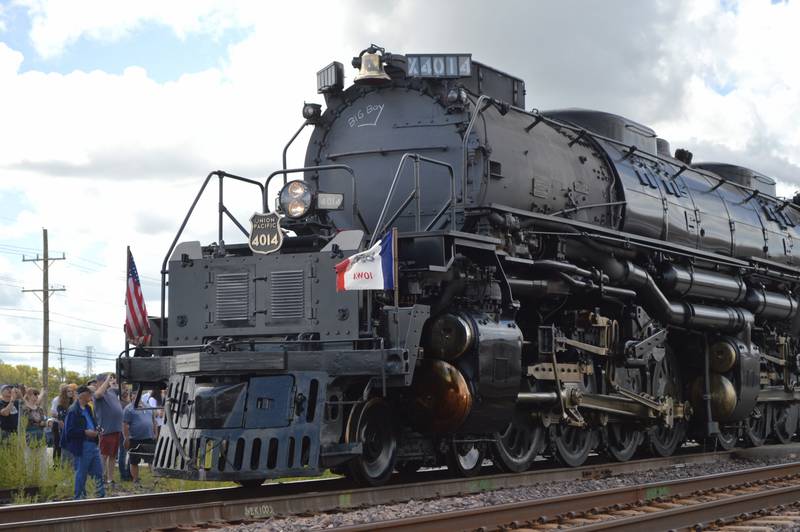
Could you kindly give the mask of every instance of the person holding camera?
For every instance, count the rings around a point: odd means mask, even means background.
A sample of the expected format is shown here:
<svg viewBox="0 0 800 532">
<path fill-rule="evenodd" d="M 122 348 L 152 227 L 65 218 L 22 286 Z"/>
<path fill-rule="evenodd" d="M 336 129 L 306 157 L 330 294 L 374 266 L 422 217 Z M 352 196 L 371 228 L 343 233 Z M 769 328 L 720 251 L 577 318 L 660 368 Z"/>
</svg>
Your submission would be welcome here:
<svg viewBox="0 0 800 532">
<path fill-rule="evenodd" d="M 123 409 L 120 401 L 119 392 L 114 374 L 110 373 L 106 375 L 99 375 L 97 379 L 99 384 L 94 392 L 95 406 L 95 412 L 99 423 L 104 429 L 100 439 L 100 451 L 102 464 L 105 472 L 106 482 L 113 485 L 115 463 L 118 458 L 121 441 L 123 414 Z"/>
<path fill-rule="evenodd" d="M 92 476 L 96 484 L 98 497 L 105 497 L 105 488 L 103 476 L 103 470 L 98 446 L 99 442 L 98 438 L 102 431 L 95 418 L 92 409 L 88 406 L 92 396 L 92 392 L 88 386 L 83 385 L 78 387 L 76 391 L 77 399 L 67 411 L 64 430 L 62 434 L 62 447 L 66 449 L 74 456 L 75 482 L 75 499 L 83 499 L 86 495 L 85 486 L 88 474 Z"/>
<path fill-rule="evenodd" d="M 15 398 L 15 385 L 3 385 L 0 389 L 0 441 L 4 440 L 17 432 L 19 421 L 19 414 L 20 404 L 19 400 Z"/>
</svg>

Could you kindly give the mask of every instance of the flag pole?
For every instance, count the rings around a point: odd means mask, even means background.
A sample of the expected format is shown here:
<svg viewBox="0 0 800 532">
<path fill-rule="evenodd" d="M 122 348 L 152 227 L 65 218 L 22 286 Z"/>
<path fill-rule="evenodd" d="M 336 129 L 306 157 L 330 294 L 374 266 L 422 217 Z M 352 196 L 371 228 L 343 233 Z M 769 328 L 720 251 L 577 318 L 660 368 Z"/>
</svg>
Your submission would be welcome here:
<svg viewBox="0 0 800 532">
<path fill-rule="evenodd" d="M 129 264 L 130 250 L 129 244 L 126 248 L 126 269 L 124 277 L 126 279 L 125 283 L 125 294 L 127 294 L 128 278 L 130 266 Z M 126 330 L 126 326 L 123 326 L 123 330 L 125 339 L 124 348 L 125 356 L 128 356 L 129 345 L 127 332 Z M 125 297 L 125 305 L 127 311 L 127 297 Z M 119 381 L 119 375 L 116 375 L 117 380 Z M 115 374 L 117 369 L 115 368 Z"/>
<path fill-rule="evenodd" d="M 392 231 L 392 248 L 393 270 L 394 299 L 395 308 L 396 306 L 399 312 L 399 292 L 398 271 L 397 238 L 397 228 L 393 226 Z"/>
</svg>

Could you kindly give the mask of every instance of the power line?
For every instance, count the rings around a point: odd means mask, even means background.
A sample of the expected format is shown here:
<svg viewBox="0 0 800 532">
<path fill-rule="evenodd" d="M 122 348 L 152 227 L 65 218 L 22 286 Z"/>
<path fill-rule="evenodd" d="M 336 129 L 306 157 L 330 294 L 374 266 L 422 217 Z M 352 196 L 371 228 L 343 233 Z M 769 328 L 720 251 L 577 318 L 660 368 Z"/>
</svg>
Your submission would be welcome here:
<svg viewBox="0 0 800 532">
<path fill-rule="evenodd" d="M 76 318 L 66 314 L 51 311 L 51 314 L 60 316 L 68 319 L 91 324 L 107 327 L 107 328 L 118 329 L 122 326 L 119 325 L 114 325 L 106 323 L 98 322 L 81 318 Z M 27 312 L 39 312 L 31 309 L 25 309 L 9 307 L 0 307 L 0 310 L 12 311 Z"/>
<path fill-rule="evenodd" d="M 54 320 L 48 320 L 52 323 L 56 323 L 70 327 L 98 332 L 108 332 L 103 329 L 88 327 L 83 326 L 65 322 Z M 27 316 L 23 316 L 10 314 L 0 313 L 0 316 L 2 316 L 19 319 L 25 319 L 32 320 L 41 321 L 44 319 L 40 317 Z"/>
<path fill-rule="evenodd" d="M 41 351 L 0 351 L 0 355 L 14 355 L 31 354 L 40 355 Z M 63 356 L 67 357 L 66 356 L 79 358 L 86 359 L 88 355 L 82 354 L 63 353 Z M 98 357 L 92 355 L 92 359 L 95 360 L 112 361 L 112 362 L 117 360 L 116 358 Z M 54 352 L 49 352 L 49 354 L 54 355 L 54 356 L 60 353 Z"/>
<path fill-rule="evenodd" d="M 40 347 L 40 344 L 0 344 L 0 348 L 9 348 L 7 347 L 16 348 L 25 348 Z M 113 357 L 118 357 L 119 353 L 99 351 L 94 350 L 94 353 L 109 355 Z M 84 352 L 86 349 L 80 349 L 72 347 L 62 346 L 62 349 L 70 351 L 77 351 Z"/>
</svg>

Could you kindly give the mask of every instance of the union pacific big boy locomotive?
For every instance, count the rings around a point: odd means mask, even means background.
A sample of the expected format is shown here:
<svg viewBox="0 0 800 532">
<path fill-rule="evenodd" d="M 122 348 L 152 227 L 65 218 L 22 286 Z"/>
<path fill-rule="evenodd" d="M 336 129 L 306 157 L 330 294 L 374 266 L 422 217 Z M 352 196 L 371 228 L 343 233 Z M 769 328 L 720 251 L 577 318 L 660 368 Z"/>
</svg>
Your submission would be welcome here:
<svg viewBox="0 0 800 532">
<path fill-rule="evenodd" d="M 393 473 L 444 464 L 461 475 L 477 474 L 485 457 L 506 472 L 525 471 L 540 454 L 577 467 L 594 451 L 625 461 L 641 448 L 665 457 L 689 439 L 724 448 L 790 440 L 798 429 L 798 287 L 800 283 L 800 210 L 794 201 L 776 198 L 775 181 L 755 171 L 724 163 L 693 163 L 690 151 L 670 148 L 652 129 L 617 115 L 588 110 L 526 111 L 524 81 L 459 54 L 391 54 L 373 44 L 352 60 L 358 74 L 345 89 L 343 64 L 334 62 L 317 73 L 317 87 L 326 105 L 304 104 L 302 126 L 284 148 L 284 167 L 261 181 L 217 171 L 207 177 L 164 260 L 159 341 L 127 351 L 119 360 L 119 372 L 127 382 L 166 389 L 166 422 L 154 450 L 154 469 L 159 475 L 257 484 L 268 478 L 319 474 L 328 467 L 369 486 L 386 482 Z M 394 271 L 390 272 L 393 290 L 336 290 L 336 265 L 394 235 Z M 179 239 L 199 197 L 219 181 L 219 240 L 209 245 Z M 235 180 L 253 188 L 254 215 L 248 229 L 223 204 L 223 185 Z M 303 168 L 286 168 L 286 151 L 304 127 L 312 128 Z M 242 233 L 241 243 L 225 243 L 222 226 L 229 218 Z M 269 185 L 282 186 L 273 206 L 268 199 Z"/>
</svg>

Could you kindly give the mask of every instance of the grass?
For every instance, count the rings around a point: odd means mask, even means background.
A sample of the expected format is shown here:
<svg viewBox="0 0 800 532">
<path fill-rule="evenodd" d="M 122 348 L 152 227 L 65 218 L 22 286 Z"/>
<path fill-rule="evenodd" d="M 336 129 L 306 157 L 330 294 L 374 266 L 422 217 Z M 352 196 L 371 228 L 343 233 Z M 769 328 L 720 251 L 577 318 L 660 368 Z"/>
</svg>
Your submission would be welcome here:
<svg viewBox="0 0 800 532">
<path fill-rule="evenodd" d="M 73 494 L 73 470 L 70 464 L 64 464 L 50 465 L 47 455 L 47 450 L 43 439 L 35 440 L 27 444 L 24 430 L 4 440 L 0 445 L 0 489 L 19 489 L 14 496 L 14 502 L 23 503 L 41 502 L 50 500 L 68 498 Z M 34 495 L 27 495 L 23 489 L 27 487 L 36 487 L 39 491 Z"/>
<path fill-rule="evenodd" d="M 23 504 L 71 499 L 74 493 L 74 470 L 70 463 L 52 465 L 43 439 L 35 441 L 28 445 L 23 430 L 0 443 L 0 489 L 14 489 L 13 504 Z M 135 486 L 129 481 L 121 481 L 118 468 L 115 463 L 114 474 L 115 484 L 113 488 L 106 488 L 106 495 L 120 495 L 140 493 L 154 493 L 206 489 L 238 486 L 233 482 L 197 481 L 154 476 L 150 468 L 142 462 L 139 467 L 141 486 Z M 268 483 L 278 483 L 315 478 L 327 478 L 340 476 L 327 470 L 319 477 L 291 477 L 269 480 Z M 93 497 L 96 493 L 94 479 L 88 478 L 86 488 L 87 497 Z M 25 488 L 38 487 L 37 493 L 32 495 L 25 493 Z"/>
</svg>

